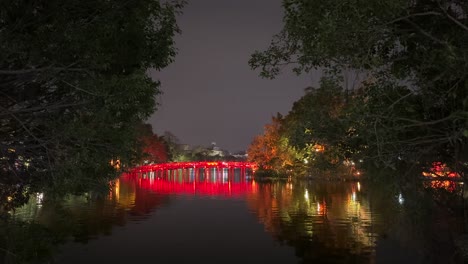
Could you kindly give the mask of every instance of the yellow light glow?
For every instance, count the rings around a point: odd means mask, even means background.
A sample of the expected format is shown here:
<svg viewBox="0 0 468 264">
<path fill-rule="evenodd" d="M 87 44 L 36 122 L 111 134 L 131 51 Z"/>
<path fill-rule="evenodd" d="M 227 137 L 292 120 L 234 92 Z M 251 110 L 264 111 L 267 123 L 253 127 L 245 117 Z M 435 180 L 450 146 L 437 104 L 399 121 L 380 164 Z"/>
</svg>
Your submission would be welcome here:
<svg viewBox="0 0 468 264">
<path fill-rule="evenodd" d="M 326 148 L 322 145 L 317 144 L 315 145 L 314 146 L 315 152 L 323 152 L 325 149 Z"/>
<path fill-rule="evenodd" d="M 120 179 L 117 179 L 115 182 L 115 197 L 117 201 L 119 201 L 120 195 Z"/>
</svg>

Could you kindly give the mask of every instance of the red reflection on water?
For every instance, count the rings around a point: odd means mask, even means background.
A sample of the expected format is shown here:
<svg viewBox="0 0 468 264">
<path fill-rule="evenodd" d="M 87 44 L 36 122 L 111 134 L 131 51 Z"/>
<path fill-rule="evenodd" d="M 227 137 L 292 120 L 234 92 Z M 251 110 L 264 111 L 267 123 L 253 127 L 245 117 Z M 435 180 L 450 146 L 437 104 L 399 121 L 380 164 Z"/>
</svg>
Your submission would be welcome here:
<svg viewBox="0 0 468 264">
<path fill-rule="evenodd" d="M 224 183 L 220 182 L 176 182 L 161 178 L 153 180 L 147 178 L 145 179 L 141 178 L 139 182 L 141 188 L 150 189 L 155 192 L 163 194 L 187 194 L 192 195 L 215 196 L 239 196 L 248 193 L 255 193 L 256 189 L 254 181 L 237 183 L 231 182 Z"/>
<path fill-rule="evenodd" d="M 432 180 L 434 181 L 424 182 L 424 186 L 427 188 L 440 189 L 444 189 L 449 192 L 455 192 L 458 190 L 457 186 L 462 183 L 458 183 L 454 181 L 444 180 L 446 181 Z"/>
<path fill-rule="evenodd" d="M 433 180 L 424 183 L 425 188 L 439 189 L 443 189 L 449 192 L 456 192 L 458 188 L 457 188 L 460 183 L 454 181 L 460 178 L 460 174 L 451 170 L 445 163 L 439 162 L 433 162 L 431 167 L 426 171 L 422 172 L 422 175 Z"/>
</svg>

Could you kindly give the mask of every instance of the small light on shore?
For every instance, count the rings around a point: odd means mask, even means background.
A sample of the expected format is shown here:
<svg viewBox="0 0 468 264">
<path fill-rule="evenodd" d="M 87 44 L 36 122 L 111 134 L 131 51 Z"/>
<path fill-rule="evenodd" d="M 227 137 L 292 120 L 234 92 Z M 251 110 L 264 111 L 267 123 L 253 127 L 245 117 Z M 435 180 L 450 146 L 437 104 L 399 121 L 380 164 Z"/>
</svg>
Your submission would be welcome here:
<svg viewBox="0 0 468 264">
<path fill-rule="evenodd" d="M 398 195 L 398 201 L 400 205 L 401 203 L 401 206 L 404 202 L 404 199 L 401 193 Z"/>
</svg>

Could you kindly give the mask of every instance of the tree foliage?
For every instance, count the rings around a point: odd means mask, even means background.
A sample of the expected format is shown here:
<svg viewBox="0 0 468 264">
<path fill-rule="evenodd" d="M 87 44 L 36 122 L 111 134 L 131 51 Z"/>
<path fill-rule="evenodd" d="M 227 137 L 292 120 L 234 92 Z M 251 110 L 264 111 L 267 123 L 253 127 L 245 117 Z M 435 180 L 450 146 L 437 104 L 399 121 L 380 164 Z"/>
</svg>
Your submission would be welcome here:
<svg viewBox="0 0 468 264">
<path fill-rule="evenodd" d="M 448 162 L 462 170 L 467 168 L 468 152 L 468 69 L 468 3 L 459 0 L 377 1 L 329 1 L 283 0 L 285 12 L 283 30 L 275 36 L 268 50 L 255 52 L 249 62 L 252 68 L 261 70 L 261 76 L 274 78 L 285 65 L 294 65 L 294 72 L 301 73 L 319 68 L 326 69 L 328 74 L 337 79 L 345 71 L 364 72 L 367 76 L 356 91 L 349 91 L 347 115 L 340 118 L 338 123 L 330 122 L 329 130 L 338 124 L 343 128 L 351 129 L 356 136 L 353 144 L 358 143 L 361 155 L 373 160 L 375 164 L 393 167 L 402 161 L 416 162 L 434 159 Z M 316 119 L 304 116 L 305 123 Z M 307 107 L 312 107 L 317 102 L 309 102 Z M 343 131 L 338 129 L 337 136 Z"/>
<path fill-rule="evenodd" d="M 167 143 L 163 137 L 153 133 L 152 126 L 149 124 L 141 124 L 138 128 L 138 142 L 139 148 L 137 152 L 140 156 L 139 161 L 140 164 L 145 162 L 152 163 L 160 163 L 167 162 L 169 158 L 168 148 L 169 148 Z"/>
<path fill-rule="evenodd" d="M 284 119 L 281 114 L 278 113 L 276 117 L 272 117 L 272 122 L 264 126 L 264 133 L 254 138 L 247 152 L 249 161 L 257 163 L 261 168 L 266 169 L 273 170 L 277 172 L 283 173 L 288 169 L 292 168 L 298 161 L 299 157 L 293 148 L 290 146 L 288 138 L 284 136 L 284 133 L 282 125 Z"/>
<path fill-rule="evenodd" d="M 322 78 L 319 88 L 308 87 L 304 96 L 294 103 L 293 107 L 286 117 L 283 124 L 286 136 L 293 147 L 303 154 L 302 158 L 314 166 L 325 167 L 336 165 L 349 157 L 352 151 L 348 146 L 353 135 L 351 125 L 346 121 L 348 107 L 347 100 L 347 95 L 340 85 L 339 80 L 332 78 Z"/>
<path fill-rule="evenodd" d="M 155 110 L 155 98 L 159 93 L 159 82 L 150 79 L 145 72 L 149 68 L 162 69 L 173 60 L 175 53 L 173 38 L 178 31 L 175 16 L 183 5 L 176 1 L 63 1 L 53 0 L 49 1 L 9 1 L 0 5 L 0 119 L 2 182 L 28 181 L 32 175 L 51 176 L 56 182 L 72 176 L 92 177 L 105 174 L 109 169 L 109 160 L 117 157 L 124 162 L 130 162 L 136 136 L 135 126 Z M 26 161 L 28 169 L 20 168 Z"/>
</svg>

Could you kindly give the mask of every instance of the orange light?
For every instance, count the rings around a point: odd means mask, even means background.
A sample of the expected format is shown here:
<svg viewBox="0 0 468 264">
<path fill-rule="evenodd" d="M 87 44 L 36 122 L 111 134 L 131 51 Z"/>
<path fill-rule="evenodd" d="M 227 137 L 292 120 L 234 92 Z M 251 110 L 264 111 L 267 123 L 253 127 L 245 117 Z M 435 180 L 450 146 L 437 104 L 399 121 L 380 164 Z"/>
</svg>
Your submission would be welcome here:
<svg viewBox="0 0 468 264">
<path fill-rule="evenodd" d="M 315 144 L 313 147 L 316 153 L 317 152 L 322 152 L 326 149 L 325 148 L 323 145 Z"/>
<path fill-rule="evenodd" d="M 445 163 L 439 162 L 433 162 L 431 168 L 427 171 L 422 172 L 422 175 L 426 177 L 440 177 L 459 178 L 460 174 L 451 170 Z"/>
</svg>

